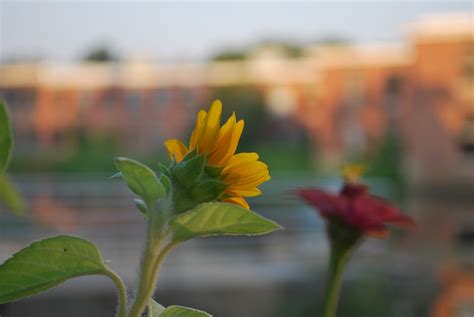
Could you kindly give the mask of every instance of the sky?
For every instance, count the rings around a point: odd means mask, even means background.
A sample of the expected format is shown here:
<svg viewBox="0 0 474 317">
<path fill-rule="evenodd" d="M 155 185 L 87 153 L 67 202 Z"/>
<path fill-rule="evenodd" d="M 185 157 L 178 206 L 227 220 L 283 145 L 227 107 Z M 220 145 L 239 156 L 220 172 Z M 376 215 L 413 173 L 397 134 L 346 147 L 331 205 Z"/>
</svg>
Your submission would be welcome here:
<svg viewBox="0 0 474 317">
<path fill-rule="evenodd" d="M 167 2 L 149 1 L 145 2 L 129 1 L 125 2 L 113 1 L 88 2 L 84 1 L 16 1 L 0 0 L 0 59 L 16 57 L 37 57 L 51 61 L 75 61 L 93 48 L 103 44 L 109 46 L 122 57 L 145 56 L 155 60 L 203 60 L 223 49 L 248 47 L 263 39 L 276 38 L 306 43 L 326 37 L 342 37 L 358 43 L 396 41 L 403 39 L 404 33 L 403 25 L 414 21 L 422 14 L 449 12 L 474 12 L 473 1 L 377 1 L 363 2 L 359 1 L 305 2 Z"/>
</svg>

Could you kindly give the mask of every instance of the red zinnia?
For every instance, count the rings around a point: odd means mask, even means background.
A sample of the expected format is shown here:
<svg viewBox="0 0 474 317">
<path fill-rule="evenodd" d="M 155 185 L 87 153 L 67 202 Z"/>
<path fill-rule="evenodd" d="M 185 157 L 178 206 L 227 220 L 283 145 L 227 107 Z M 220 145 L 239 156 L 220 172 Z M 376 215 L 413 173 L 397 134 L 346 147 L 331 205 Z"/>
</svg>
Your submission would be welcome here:
<svg viewBox="0 0 474 317">
<path fill-rule="evenodd" d="M 384 238 L 388 236 L 387 224 L 399 226 L 413 226 L 414 222 L 411 218 L 401 213 L 399 209 L 382 199 L 369 194 L 367 185 L 347 181 L 338 195 L 330 194 L 324 191 L 312 188 L 306 188 L 298 190 L 298 195 L 303 198 L 306 202 L 318 209 L 321 216 L 328 220 L 339 220 L 349 226 L 367 235 L 378 238 Z"/>
</svg>

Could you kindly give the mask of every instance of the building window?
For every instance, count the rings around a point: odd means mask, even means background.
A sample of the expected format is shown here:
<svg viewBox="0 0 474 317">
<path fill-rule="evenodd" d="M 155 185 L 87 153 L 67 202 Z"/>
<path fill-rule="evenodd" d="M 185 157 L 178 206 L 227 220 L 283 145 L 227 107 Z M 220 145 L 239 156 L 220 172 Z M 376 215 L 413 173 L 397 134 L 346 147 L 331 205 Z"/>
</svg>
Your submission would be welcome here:
<svg viewBox="0 0 474 317">
<path fill-rule="evenodd" d="M 404 84 L 403 80 L 400 76 L 394 75 L 388 78 L 385 85 L 385 94 L 384 99 L 383 108 L 386 114 L 388 121 L 388 128 L 392 130 L 396 129 L 399 118 L 401 114 L 400 109 L 401 103 L 403 102 L 402 97 L 403 84 Z"/>
<path fill-rule="evenodd" d="M 157 107 L 160 107 L 168 103 L 170 99 L 170 93 L 168 90 L 164 89 L 158 89 L 154 94 L 154 102 Z"/>
<path fill-rule="evenodd" d="M 102 104 L 106 109 L 110 109 L 110 110 L 115 108 L 117 104 L 118 99 L 118 95 L 116 90 L 114 89 L 109 89 L 105 91 L 102 98 Z"/>
<path fill-rule="evenodd" d="M 92 102 L 92 98 L 90 92 L 83 91 L 85 92 L 81 92 L 79 98 L 79 107 L 82 109 L 87 109 L 91 106 Z"/>
<path fill-rule="evenodd" d="M 183 103 L 186 107 L 191 109 L 197 104 L 198 100 L 198 98 L 196 92 L 192 89 L 183 89 L 181 93 L 181 97 L 183 101 Z"/>
<path fill-rule="evenodd" d="M 126 100 L 127 107 L 130 112 L 135 113 L 139 110 L 141 102 L 141 97 L 139 92 L 133 91 L 127 93 Z"/>
<path fill-rule="evenodd" d="M 474 116 L 471 116 L 465 119 L 465 121 L 464 126 L 461 133 L 460 140 L 460 149 L 465 159 L 474 160 Z"/>
<path fill-rule="evenodd" d="M 469 79 L 472 80 L 474 79 L 474 48 L 473 50 L 472 48 L 468 50 L 465 57 L 464 56 L 463 70 L 464 76 Z"/>
</svg>

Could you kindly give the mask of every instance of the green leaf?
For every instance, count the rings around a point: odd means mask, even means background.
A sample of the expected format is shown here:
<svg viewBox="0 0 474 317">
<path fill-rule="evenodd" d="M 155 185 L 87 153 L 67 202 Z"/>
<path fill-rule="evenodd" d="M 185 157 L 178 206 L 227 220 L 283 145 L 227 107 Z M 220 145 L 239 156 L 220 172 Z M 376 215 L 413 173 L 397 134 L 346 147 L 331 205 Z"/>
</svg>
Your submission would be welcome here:
<svg viewBox="0 0 474 317">
<path fill-rule="evenodd" d="M 158 180 L 155 173 L 148 167 L 134 160 L 126 158 L 116 158 L 114 162 L 117 168 L 122 174 L 125 181 L 129 187 L 134 193 L 143 198 L 145 202 L 150 203 L 157 199 L 165 196 L 165 189 L 161 183 Z"/>
<path fill-rule="evenodd" d="M 0 99 L 0 173 L 3 173 L 7 167 L 9 162 L 13 145 L 13 139 L 12 130 L 7 110 L 5 102 Z"/>
<path fill-rule="evenodd" d="M 26 208 L 26 204 L 22 197 L 11 183 L 6 175 L 0 173 L 0 201 L 4 203 L 7 207 L 7 208 L 15 213 L 19 214 L 23 212 Z"/>
<path fill-rule="evenodd" d="M 108 270 L 105 266 L 97 247 L 87 240 L 76 237 L 63 235 L 42 240 L 33 243 L 15 254 L 0 266 L 0 304 L 10 302 L 39 293 L 57 285 L 71 278 L 84 275 L 97 274 L 103 274 L 107 275 Z"/>
<path fill-rule="evenodd" d="M 202 204 L 187 212 L 175 216 L 171 221 L 170 226 L 173 236 L 173 241 L 184 241 L 199 236 L 226 235 L 259 235 L 266 234 L 281 228 L 278 224 L 259 215 L 251 211 L 230 203 L 214 202 Z"/>
<path fill-rule="evenodd" d="M 140 199 L 134 199 L 134 202 L 137 208 L 145 217 L 146 219 L 147 215 L 147 207 L 144 201 Z"/>
<path fill-rule="evenodd" d="M 149 306 L 148 317 L 158 317 L 165 309 L 165 307 L 164 307 L 152 299 L 150 299 Z"/>
<path fill-rule="evenodd" d="M 213 316 L 203 311 L 198 310 L 181 306 L 173 305 L 168 307 L 158 316 L 161 317 L 211 317 Z"/>
</svg>

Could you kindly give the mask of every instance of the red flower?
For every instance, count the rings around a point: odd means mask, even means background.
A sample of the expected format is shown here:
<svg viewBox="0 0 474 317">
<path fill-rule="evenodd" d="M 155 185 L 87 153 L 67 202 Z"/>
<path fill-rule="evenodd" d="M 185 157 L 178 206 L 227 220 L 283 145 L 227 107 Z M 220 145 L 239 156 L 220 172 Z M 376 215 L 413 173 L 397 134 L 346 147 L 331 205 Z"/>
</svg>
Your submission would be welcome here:
<svg viewBox="0 0 474 317">
<path fill-rule="evenodd" d="M 360 183 L 347 182 L 338 195 L 330 194 L 324 191 L 312 188 L 301 189 L 297 191 L 298 195 L 311 205 L 317 208 L 321 216 L 328 220 L 338 220 L 355 229 L 370 236 L 378 238 L 384 238 L 388 236 L 387 224 L 395 225 L 400 227 L 405 226 L 413 226 L 414 222 L 411 218 L 401 213 L 399 209 L 382 199 L 371 195 L 368 191 L 368 187 Z"/>
</svg>

